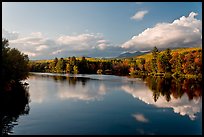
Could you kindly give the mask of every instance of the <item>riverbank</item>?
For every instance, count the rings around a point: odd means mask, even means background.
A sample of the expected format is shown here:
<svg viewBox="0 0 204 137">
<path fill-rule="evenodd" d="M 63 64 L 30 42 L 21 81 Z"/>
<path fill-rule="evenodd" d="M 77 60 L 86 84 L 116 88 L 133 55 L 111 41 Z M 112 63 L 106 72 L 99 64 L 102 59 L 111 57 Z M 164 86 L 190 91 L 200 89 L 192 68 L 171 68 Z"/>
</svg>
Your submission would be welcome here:
<svg viewBox="0 0 204 137">
<path fill-rule="evenodd" d="M 168 78 L 183 79 L 195 79 L 202 80 L 202 75 L 200 74 L 196 75 L 188 74 L 183 74 L 173 73 L 175 74 L 169 73 L 154 73 L 140 72 L 136 72 L 138 73 L 130 74 L 131 77 L 143 77 L 150 76 L 159 77 Z"/>
</svg>

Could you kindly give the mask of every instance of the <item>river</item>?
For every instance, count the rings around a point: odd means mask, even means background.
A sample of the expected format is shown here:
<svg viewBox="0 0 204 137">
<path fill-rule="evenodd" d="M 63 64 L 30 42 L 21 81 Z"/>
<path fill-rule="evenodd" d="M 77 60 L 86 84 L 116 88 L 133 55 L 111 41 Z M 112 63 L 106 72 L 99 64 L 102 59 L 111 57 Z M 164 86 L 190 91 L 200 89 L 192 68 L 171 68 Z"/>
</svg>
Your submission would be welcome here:
<svg viewBox="0 0 204 137">
<path fill-rule="evenodd" d="M 161 135 L 187 135 L 191 134 L 198 135 L 202 135 L 202 91 L 201 84 L 193 81 L 180 81 L 149 78 L 142 79 L 138 78 L 132 78 L 109 75 L 73 75 L 63 74 L 41 73 L 31 73 L 29 77 L 25 82 L 29 84 L 28 88 L 29 96 L 29 103 L 27 106 L 26 112 L 18 114 L 14 120 L 11 120 L 4 124 L 3 128 L 7 128 L 7 133 L 14 135 L 94 135 L 92 134 L 101 135 L 152 135 L 156 134 Z"/>
</svg>

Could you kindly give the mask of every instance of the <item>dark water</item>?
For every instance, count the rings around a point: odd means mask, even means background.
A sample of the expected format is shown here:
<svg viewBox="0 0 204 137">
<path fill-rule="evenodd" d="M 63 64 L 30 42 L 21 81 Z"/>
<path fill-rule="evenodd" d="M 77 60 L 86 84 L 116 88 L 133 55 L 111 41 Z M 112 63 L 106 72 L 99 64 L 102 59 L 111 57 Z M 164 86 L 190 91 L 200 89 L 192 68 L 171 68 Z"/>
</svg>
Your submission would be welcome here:
<svg viewBox="0 0 204 137">
<path fill-rule="evenodd" d="M 31 75 L 26 82 L 29 83 L 28 89 L 25 89 L 25 93 L 29 92 L 29 96 L 22 96 L 20 100 L 29 100 L 30 102 L 25 102 L 20 104 L 19 111 L 8 105 L 9 113 L 5 113 L 5 108 L 0 110 L 1 117 L 2 121 L 1 126 L 2 126 L 1 131 L 5 134 L 12 134 L 16 135 L 21 134 L 26 135 L 39 134 L 43 135 L 62 134 L 68 135 L 73 134 L 102 134 L 109 135 L 113 134 L 117 135 L 124 134 L 128 135 L 133 134 L 137 135 L 144 134 L 171 134 L 175 135 L 180 134 L 186 135 L 191 134 L 202 134 L 202 93 L 201 82 L 190 80 L 177 80 L 157 78 L 153 78 L 149 77 L 144 79 L 122 77 L 107 75 L 65 75 L 44 73 L 44 74 L 35 73 Z M 13 107 L 14 105 L 19 103 L 14 102 Z"/>
</svg>

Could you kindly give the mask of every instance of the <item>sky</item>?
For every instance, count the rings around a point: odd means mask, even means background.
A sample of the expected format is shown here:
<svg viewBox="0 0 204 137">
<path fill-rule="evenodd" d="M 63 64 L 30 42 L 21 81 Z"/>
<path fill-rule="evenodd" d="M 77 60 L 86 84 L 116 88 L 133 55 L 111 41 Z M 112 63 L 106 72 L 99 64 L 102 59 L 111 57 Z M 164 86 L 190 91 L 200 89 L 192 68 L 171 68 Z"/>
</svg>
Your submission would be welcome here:
<svg viewBox="0 0 204 137">
<path fill-rule="evenodd" d="M 10 47 L 19 49 L 22 52 L 28 55 L 31 60 L 40 59 L 52 59 L 55 57 L 83 56 L 96 57 L 115 57 L 125 52 L 143 51 L 152 50 L 155 45 L 160 49 L 164 48 L 187 47 L 202 47 L 202 2 L 2 2 L 2 37 L 8 39 Z"/>
</svg>

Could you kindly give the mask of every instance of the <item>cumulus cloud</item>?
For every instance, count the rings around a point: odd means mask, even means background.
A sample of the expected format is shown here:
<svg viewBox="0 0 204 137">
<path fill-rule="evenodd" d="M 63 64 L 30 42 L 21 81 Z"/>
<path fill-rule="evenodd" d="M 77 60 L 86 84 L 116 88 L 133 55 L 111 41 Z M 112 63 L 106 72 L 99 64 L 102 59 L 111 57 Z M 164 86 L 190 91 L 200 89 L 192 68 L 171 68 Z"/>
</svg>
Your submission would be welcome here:
<svg viewBox="0 0 204 137">
<path fill-rule="evenodd" d="M 118 48 L 112 45 L 108 40 L 104 39 L 103 35 L 100 33 L 89 33 L 74 35 L 63 35 L 59 37 L 50 39 L 40 32 L 33 32 L 30 34 L 26 36 L 20 35 L 19 33 L 9 32 L 4 29 L 2 29 L 2 33 L 5 38 L 6 38 L 10 37 L 9 41 L 10 47 L 19 49 L 22 52 L 26 54 L 32 59 L 48 59 L 56 57 L 80 56 L 86 55 L 87 56 L 99 56 L 103 57 L 109 55 L 107 56 L 111 56 L 111 50 L 109 49 L 114 49 L 113 55 L 119 54 L 121 49 L 123 48 L 120 47 Z M 103 51 L 105 52 L 100 52 Z"/>
<path fill-rule="evenodd" d="M 26 54 L 31 58 L 44 55 L 49 55 L 49 53 L 55 50 L 56 50 L 57 45 L 56 45 L 55 41 L 47 38 L 40 32 L 34 32 L 26 36 L 20 36 L 19 34 L 19 37 L 15 39 L 9 40 L 9 43 L 12 48 L 16 48 L 20 50 L 22 52 Z"/>
<path fill-rule="evenodd" d="M 180 18 L 175 20 L 171 23 L 160 23 L 156 24 L 153 28 L 148 28 L 138 35 L 134 36 L 129 40 L 123 44 L 122 45 L 121 47 L 127 49 L 135 49 L 139 50 L 143 49 L 152 49 L 155 45 L 159 48 L 168 48 L 183 47 L 187 47 L 200 46 L 202 43 L 202 21 L 195 18 L 196 15 L 198 15 L 197 13 L 191 12 L 187 17 L 183 16 Z"/>
<path fill-rule="evenodd" d="M 148 12 L 147 10 L 143 10 L 145 11 L 140 11 L 136 12 L 134 16 L 131 17 L 131 19 L 136 20 L 142 20 L 144 17 Z"/>
<path fill-rule="evenodd" d="M 62 36 L 57 39 L 58 44 L 62 45 L 67 48 L 70 48 L 71 50 L 80 51 L 93 49 L 98 48 L 96 49 L 104 50 L 108 45 L 107 41 L 103 38 L 102 34 L 98 33 L 94 34 L 93 33 L 89 34 L 88 33 L 86 34 L 74 35 Z"/>
</svg>

